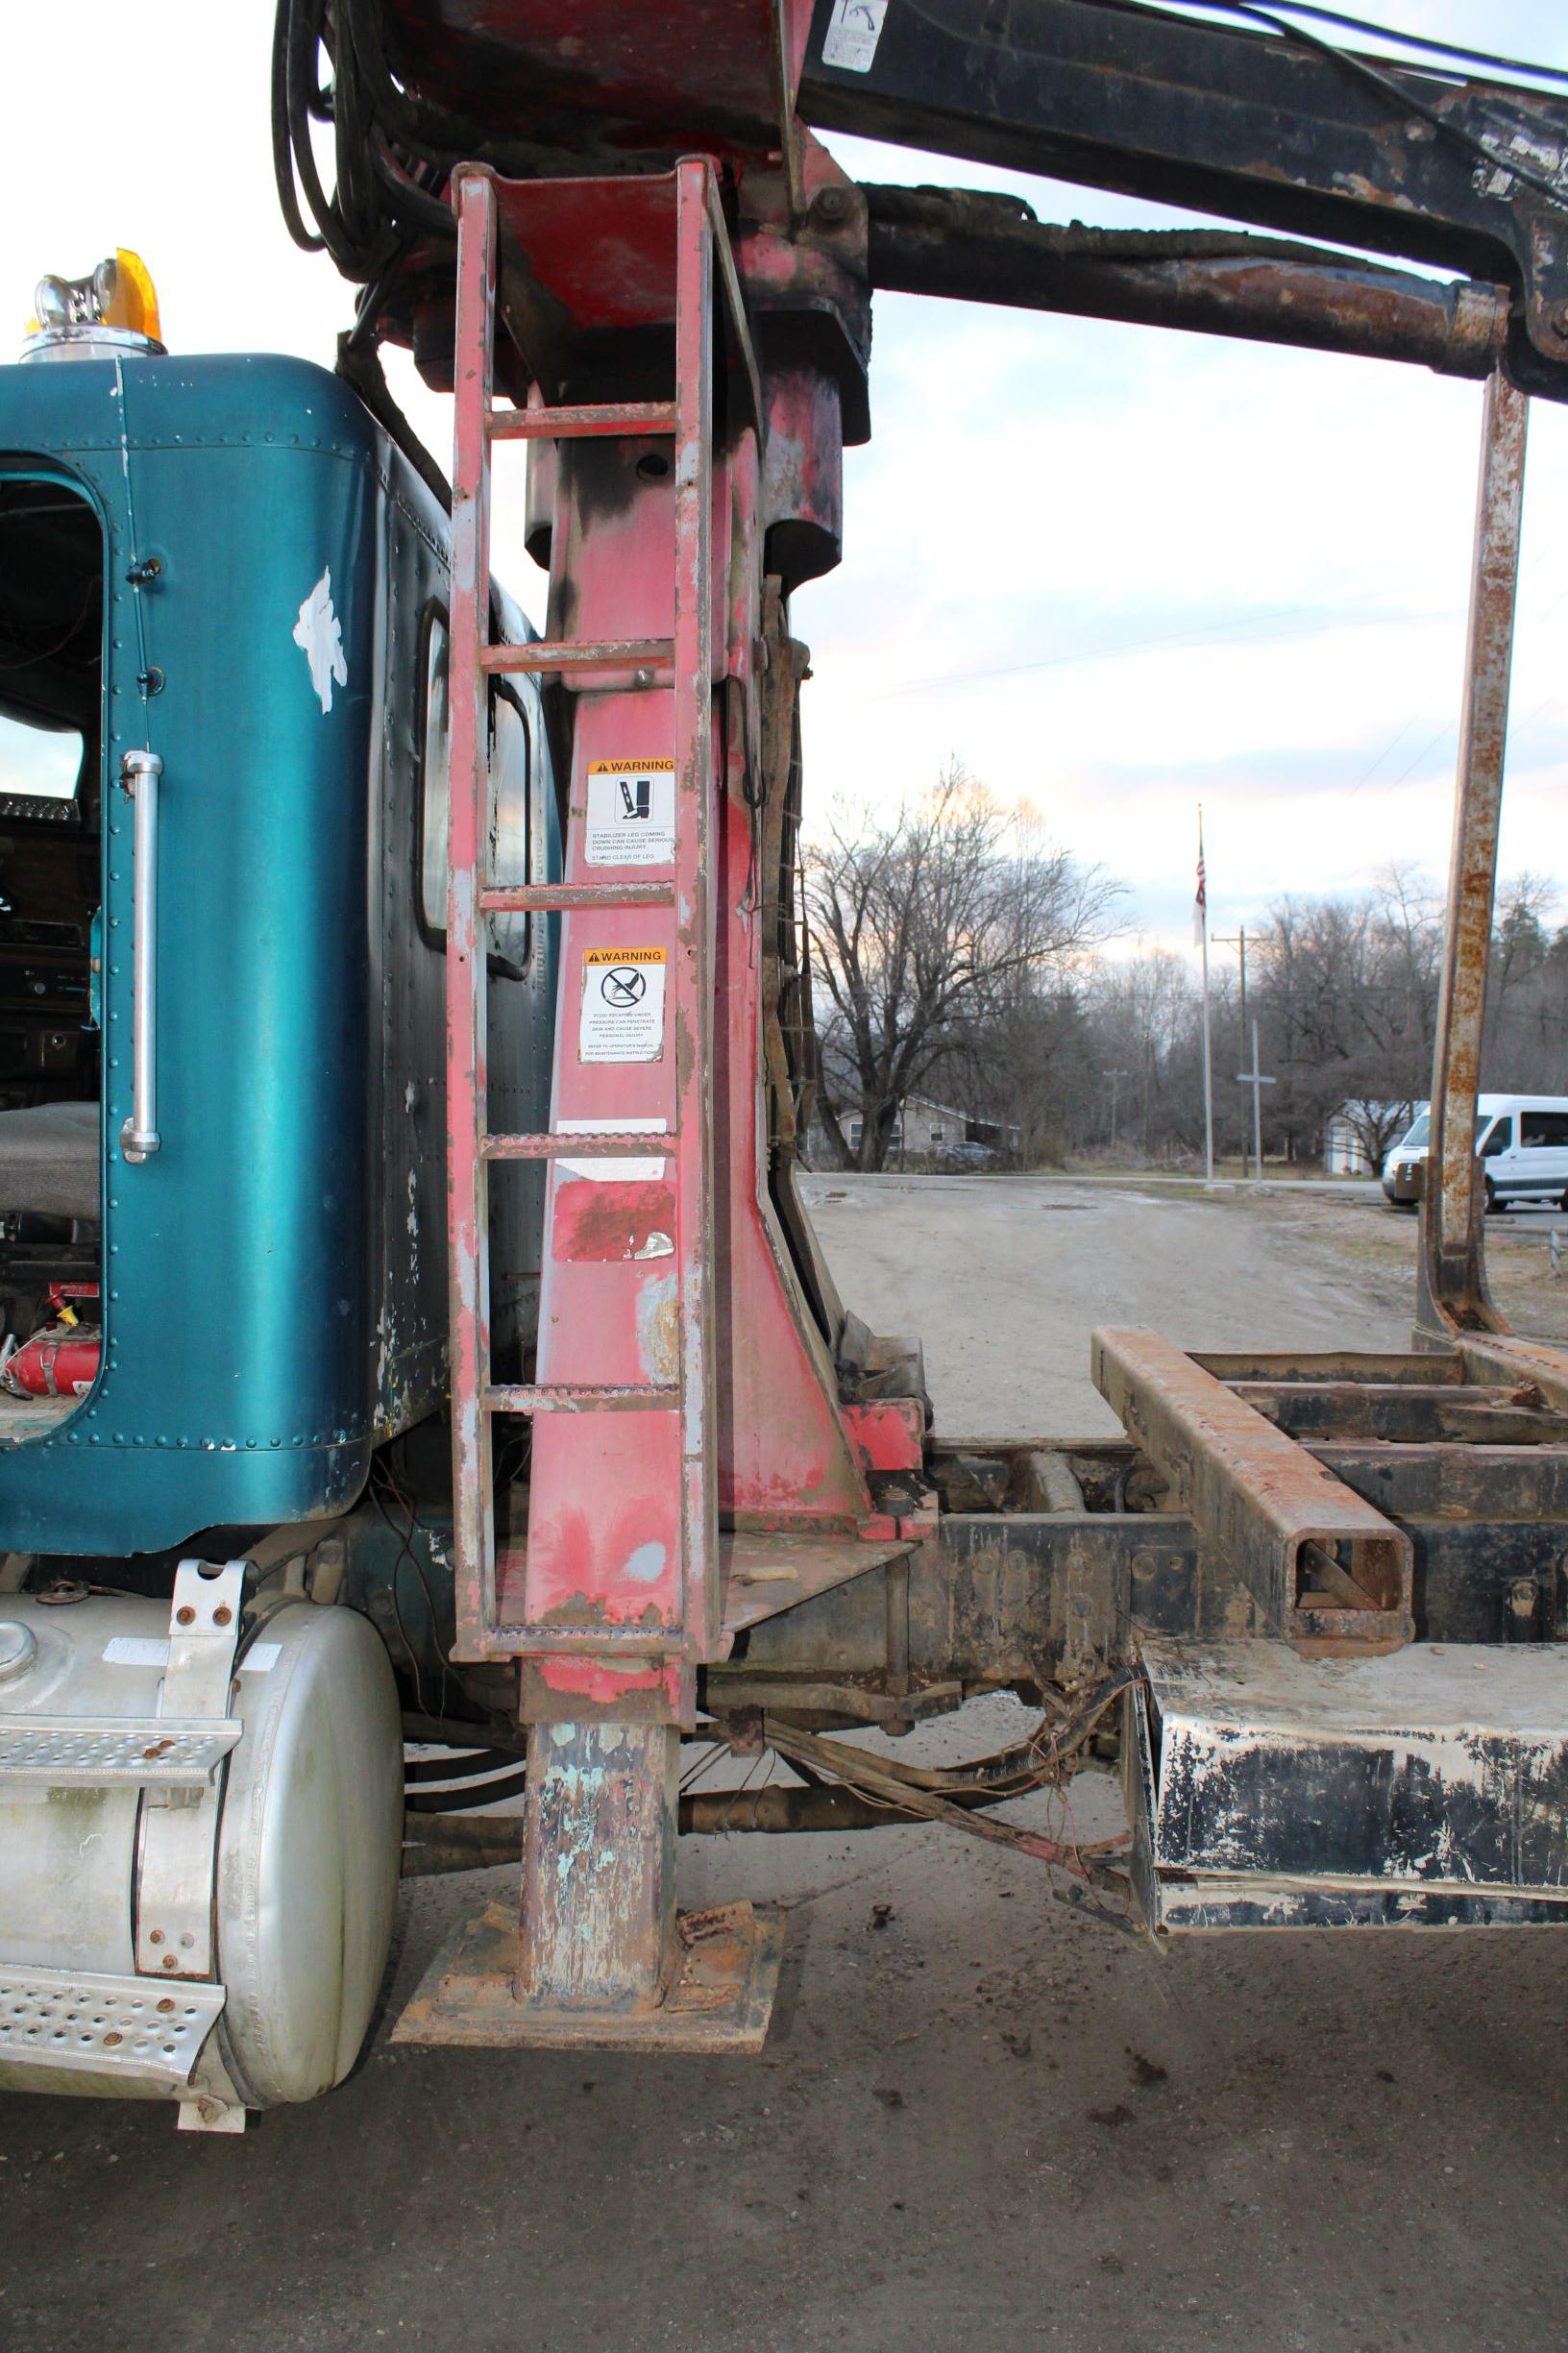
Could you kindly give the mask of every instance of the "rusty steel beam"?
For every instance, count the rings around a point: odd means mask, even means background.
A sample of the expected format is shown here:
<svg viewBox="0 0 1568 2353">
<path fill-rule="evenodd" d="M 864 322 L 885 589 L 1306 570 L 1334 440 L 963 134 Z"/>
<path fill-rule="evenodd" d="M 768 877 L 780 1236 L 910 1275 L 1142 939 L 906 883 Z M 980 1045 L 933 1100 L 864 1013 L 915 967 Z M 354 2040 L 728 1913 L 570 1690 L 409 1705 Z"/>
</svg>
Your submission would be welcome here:
<svg viewBox="0 0 1568 2353">
<path fill-rule="evenodd" d="M 1224 1555 L 1253 1594 L 1267 1631 L 1305 1641 L 1388 1646 L 1410 1638 L 1413 1556 L 1409 1538 L 1175 1345 L 1150 1331 L 1095 1331 L 1090 1343 L 1091 1374 L 1097 1388 L 1169 1482 L 1201 1535 Z"/>
<path fill-rule="evenodd" d="M 1199 23 L 1110 0 L 1010 0 L 998 10 L 968 0 L 934 0 L 878 11 L 879 28 L 857 60 L 845 61 L 834 40 L 835 0 L 818 0 L 796 104 L 803 123 L 1124 193 L 1507 283 L 1521 294 L 1511 331 L 1509 368 L 1533 390 L 1562 380 L 1568 361 L 1568 241 L 1560 234 L 1561 199 L 1553 177 L 1568 130 L 1560 95 L 1334 55 L 1241 27 Z"/>
<path fill-rule="evenodd" d="M 1409 1444 L 1560 1445 L 1568 1440 L 1568 1415 L 1544 1409 L 1542 1396 L 1523 1371 L 1510 1384 L 1439 1382 L 1430 1385 L 1346 1381 L 1322 1383 L 1245 1381 L 1231 1385 L 1232 1392 L 1292 1438 L 1325 1440 L 1354 1438 Z"/>
<path fill-rule="evenodd" d="M 1482 1180 L 1474 1149 L 1494 903 L 1515 613 L 1529 402 L 1498 369 L 1487 379 L 1453 837 L 1432 1094 L 1429 1169 L 1438 1170 L 1438 1182 L 1423 1188 L 1417 1326 L 1420 1333 L 1448 1339 L 1456 1331 L 1506 1331 L 1507 1325 L 1490 1300 L 1484 1273 Z"/>
<path fill-rule="evenodd" d="M 1510 304 L 1506 286 L 1471 281 L 1446 283 L 1306 246 L 1232 233 L 1117 232 L 1039 222 L 1021 199 L 961 190 L 868 185 L 869 266 L 872 287 L 1130 322 L 1424 365 L 1439 373 L 1480 380 L 1498 363 L 1507 337 Z"/>
</svg>

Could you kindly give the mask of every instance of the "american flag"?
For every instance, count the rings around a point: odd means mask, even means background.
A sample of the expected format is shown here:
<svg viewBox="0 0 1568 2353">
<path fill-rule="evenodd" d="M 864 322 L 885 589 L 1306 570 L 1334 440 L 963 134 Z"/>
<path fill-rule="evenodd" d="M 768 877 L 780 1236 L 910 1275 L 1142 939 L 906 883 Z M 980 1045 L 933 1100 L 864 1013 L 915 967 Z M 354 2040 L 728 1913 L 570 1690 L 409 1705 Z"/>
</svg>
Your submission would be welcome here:
<svg viewBox="0 0 1568 2353">
<path fill-rule="evenodd" d="M 1193 910 L 1193 937 L 1195 945 L 1203 946 L 1206 933 L 1207 912 L 1206 874 L 1200 816 L 1199 839 L 1195 895 Z"/>
</svg>

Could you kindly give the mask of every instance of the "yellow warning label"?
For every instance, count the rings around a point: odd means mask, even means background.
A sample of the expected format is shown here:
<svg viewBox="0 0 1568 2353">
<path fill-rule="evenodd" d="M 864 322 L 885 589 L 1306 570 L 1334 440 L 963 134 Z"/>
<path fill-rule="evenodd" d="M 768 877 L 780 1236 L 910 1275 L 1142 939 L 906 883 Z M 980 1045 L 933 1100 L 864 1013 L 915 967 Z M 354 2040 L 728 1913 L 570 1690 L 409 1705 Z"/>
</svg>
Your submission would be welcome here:
<svg viewBox="0 0 1568 2353">
<path fill-rule="evenodd" d="M 675 790 L 674 761 L 670 756 L 650 759 L 603 759 L 589 763 L 582 854 L 588 866 L 648 867 L 672 864 L 674 856 Z"/>
<path fill-rule="evenodd" d="M 584 951 L 577 1056 L 582 1063 L 627 1063 L 658 1061 L 662 1055 L 664 996 L 668 950 L 663 947 L 594 947 Z"/>
</svg>

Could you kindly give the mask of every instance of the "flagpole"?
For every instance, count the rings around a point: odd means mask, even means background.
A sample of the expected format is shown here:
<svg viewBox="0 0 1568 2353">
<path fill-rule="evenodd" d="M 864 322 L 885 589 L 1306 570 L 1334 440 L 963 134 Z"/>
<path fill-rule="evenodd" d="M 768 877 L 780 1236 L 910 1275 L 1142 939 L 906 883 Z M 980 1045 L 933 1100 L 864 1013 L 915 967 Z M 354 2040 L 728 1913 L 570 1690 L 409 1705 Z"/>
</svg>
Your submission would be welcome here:
<svg viewBox="0 0 1568 2353">
<path fill-rule="evenodd" d="M 1206 1185 L 1213 1186 L 1214 1179 L 1211 1028 L 1206 875 L 1204 859 L 1201 804 L 1199 804 L 1199 841 L 1197 907 L 1202 956 L 1202 996 L 1203 1062 L 1206 1152 Z"/>
</svg>

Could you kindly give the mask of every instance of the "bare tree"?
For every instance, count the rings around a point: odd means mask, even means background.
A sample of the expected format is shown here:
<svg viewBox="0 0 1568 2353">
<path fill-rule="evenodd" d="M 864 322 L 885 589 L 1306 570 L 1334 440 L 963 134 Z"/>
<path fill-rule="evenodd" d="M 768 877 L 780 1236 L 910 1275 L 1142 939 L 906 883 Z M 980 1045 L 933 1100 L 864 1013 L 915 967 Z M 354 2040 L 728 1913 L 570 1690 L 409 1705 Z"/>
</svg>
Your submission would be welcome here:
<svg viewBox="0 0 1568 2353">
<path fill-rule="evenodd" d="M 804 858 L 804 903 L 817 984 L 823 996 L 819 1100 L 824 1127 L 844 1164 L 881 1168 L 902 1105 L 943 1063 L 971 1049 L 982 1030 L 1017 1007 L 1020 995 L 1101 937 L 1116 886 L 1023 829 L 952 756 L 928 794 L 880 827 L 857 829 L 840 813 Z M 852 1151 L 845 1131 L 852 1110 L 861 1120 L 858 1143 Z"/>
</svg>

